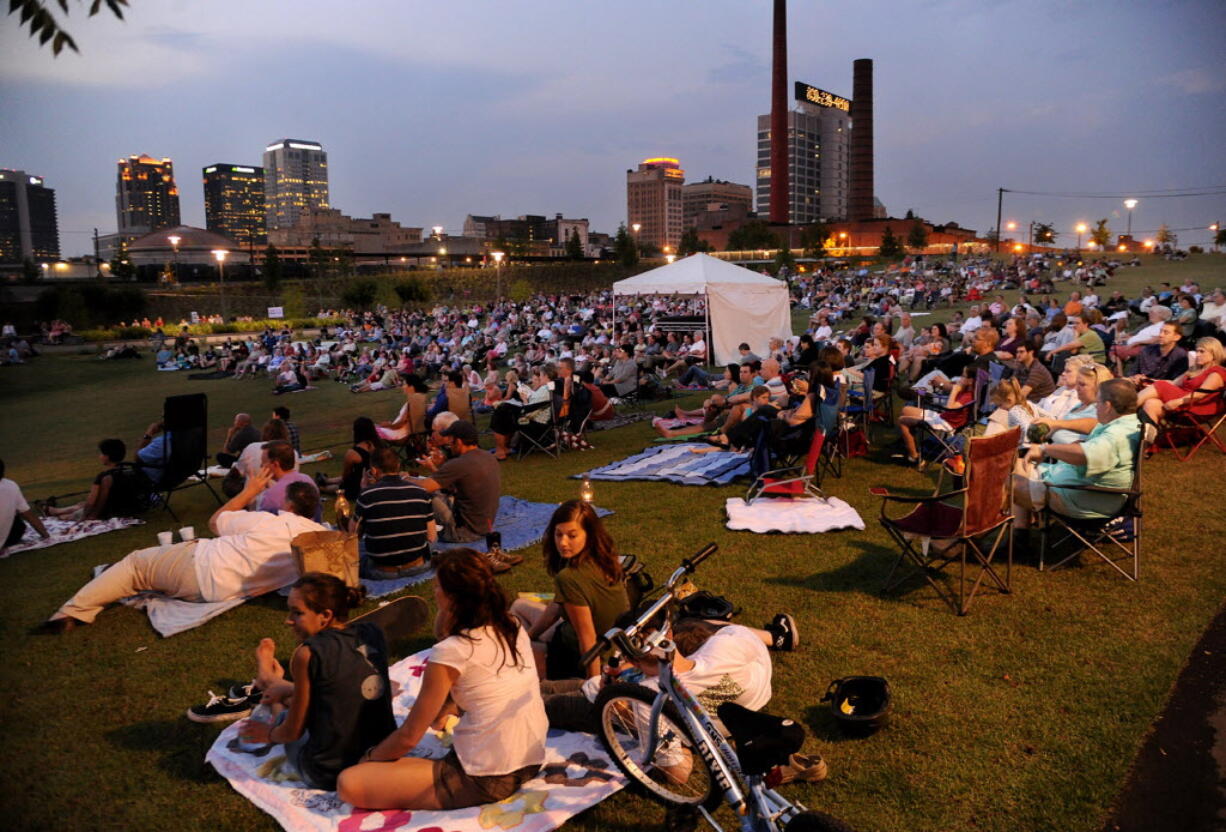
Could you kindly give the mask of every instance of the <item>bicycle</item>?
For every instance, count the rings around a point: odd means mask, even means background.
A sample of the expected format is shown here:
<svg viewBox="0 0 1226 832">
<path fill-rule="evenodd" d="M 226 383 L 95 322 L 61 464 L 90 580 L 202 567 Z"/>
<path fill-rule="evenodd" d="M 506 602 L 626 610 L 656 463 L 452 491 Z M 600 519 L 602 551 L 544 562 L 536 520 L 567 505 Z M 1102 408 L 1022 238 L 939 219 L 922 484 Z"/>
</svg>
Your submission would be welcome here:
<svg viewBox="0 0 1226 832">
<path fill-rule="evenodd" d="M 635 662 L 651 656 L 659 660 L 658 691 L 629 682 L 610 682 L 601 689 L 596 701 L 601 741 L 625 776 L 667 806 L 699 811 L 713 829 L 723 831 L 712 815 L 721 801 L 727 803 L 739 819 L 742 832 L 852 832 L 849 826 L 833 817 L 789 801 L 768 785 L 769 775 L 802 747 L 805 730 L 792 720 L 750 710 L 731 702 L 721 703 L 716 711 L 736 750 L 706 710 L 671 671 L 676 647 L 668 636 L 678 584 L 719 548 L 712 542 L 691 557 L 684 560 L 661 589 L 661 594 L 630 626 L 608 630 L 582 659 L 585 665 L 609 647 L 615 648 L 610 662 L 615 668 L 623 657 Z"/>
</svg>

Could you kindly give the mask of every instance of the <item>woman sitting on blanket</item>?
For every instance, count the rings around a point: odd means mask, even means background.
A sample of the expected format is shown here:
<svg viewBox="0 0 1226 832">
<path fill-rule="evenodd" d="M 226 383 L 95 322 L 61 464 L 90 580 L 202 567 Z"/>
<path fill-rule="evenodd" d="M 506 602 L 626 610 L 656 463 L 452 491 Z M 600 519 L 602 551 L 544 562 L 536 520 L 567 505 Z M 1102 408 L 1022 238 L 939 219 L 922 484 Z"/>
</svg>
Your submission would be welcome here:
<svg viewBox="0 0 1226 832">
<path fill-rule="evenodd" d="M 438 558 L 435 598 L 439 610 L 434 630 L 441 639 L 432 649 L 415 703 L 401 726 L 364 754 L 360 763 L 341 773 L 337 789 L 338 797 L 356 807 L 371 809 L 456 809 L 500 801 L 510 796 L 538 772 L 544 760 L 547 723 L 536 676 L 531 661 L 531 643 L 525 630 L 508 610 L 505 597 L 483 555 L 469 548 L 446 551 Z M 439 761 L 408 756 L 432 725 L 440 726 L 458 710 L 451 753 Z"/>
<path fill-rule="evenodd" d="M 596 644 L 597 637 L 613 627 L 618 616 L 630 609 L 620 562 L 613 541 L 589 503 L 573 499 L 560 505 L 553 514 L 545 532 L 543 546 L 546 570 L 555 580 L 555 598 L 548 604 L 518 598 L 510 609 L 528 628 L 540 678 L 590 677 L 599 674 L 600 664 L 598 657 L 585 667 L 579 667 L 580 657 Z"/>
<path fill-rule="evenodd" d="M 240 738 L 247 743 L 284 743 L 286 760 L 308 787 L 329 790 L 336 788 L 338 774 L 359 761 L 364 752 L 394 729 L 385 639 L 378 625 L 367 623 L 346 624 L 349 610 L 361 602 L 366 592 L 360 588 L 349 588 L 335 576 L 313 572 L 305 574 L 293 584 L 287 603 L 290 612 L 287 622 L 300 642 L 289 660 L 293 681 L 286 680 L 284 670 L 275 657 L 275 642 L 269 638 L 262 639 L 255 651 L 258 672 L 250 695 L 262 693 L 261 702 L 271 706 L 276 717 L 273 723 L 248 720 L 240 725 Z"/>
<path fill-rule="evenodd" d="M 45 516 L 75 522 L 131 515 L 137 513 L 134 477 L 144 477 L 138 472 L 133 471 L 130 477 L 120 471 L 126 452 L 126 445 L 121 439 L 104 439 L 97 446 L 104 469 L 94 479 L 86 499 L 71 506 L 56 507 L 48 505 L 44 509 Z"/>
</svg>

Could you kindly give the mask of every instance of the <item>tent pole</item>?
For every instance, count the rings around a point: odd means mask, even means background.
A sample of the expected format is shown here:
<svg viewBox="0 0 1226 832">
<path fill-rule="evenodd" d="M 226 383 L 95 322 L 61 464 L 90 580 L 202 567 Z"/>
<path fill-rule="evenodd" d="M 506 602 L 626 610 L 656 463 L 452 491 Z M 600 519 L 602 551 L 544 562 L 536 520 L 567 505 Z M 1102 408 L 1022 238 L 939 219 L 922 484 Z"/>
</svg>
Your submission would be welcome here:
<svg viewBox="0 0 1226 832">
<path fill-rule="evenodd" d="M 704 287 L 704 306 L 705 324 L 704 339 L 707 345 L 707 354 L 705 362 L 708 366 L 714 363 L 713 358 L 714 343 L 713 334 L 711 330 L 709 292 L 709 288 Z"/>
</svg>

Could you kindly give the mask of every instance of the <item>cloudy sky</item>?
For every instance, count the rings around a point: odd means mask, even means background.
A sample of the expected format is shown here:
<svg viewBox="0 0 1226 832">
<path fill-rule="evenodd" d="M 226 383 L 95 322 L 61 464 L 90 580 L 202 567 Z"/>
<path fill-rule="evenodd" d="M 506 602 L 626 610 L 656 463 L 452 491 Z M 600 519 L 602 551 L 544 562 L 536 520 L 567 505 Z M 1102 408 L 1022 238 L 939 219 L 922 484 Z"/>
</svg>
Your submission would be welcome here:
<svg viewBox="0 0 1226 832">
<path fill-rule="evenodd" d="M 460 229 L 466 213 L 588 216 L 597 230 L 613 231 L 625 215 L 625 171 L 646 156 L 676 155 L 692 181 L 709 176 L 753 183 L 756 115 L 769 109 L 770 0 L 562 0 L 414 2 L 407 0 L 132 0 L 126 23 L 103 14 L 87 20 L 77 4 L 67 22 L 82 55 L 37 50 L 13 17 L 0 18 L 0 165 L 44 176 L 57 191 L 62 250 L 68 255 L 89 251 L 89 230 L 114 231 L 115 161 L 134 152 L 173 158 L 186 223 L 204 226 L 200 169 L 213 162 L 260 164 L 263 146 L 283 136 L 321 141 L 329 154 L 332 205 L 354 216 L 384 211 L 406 224 Z M 1122 194 L 1226 185 L 1226 48 L 1226 4 L 1220 0 L 1088 0 L 840 0 L 793 3 L 789 4 L 789 76 L 850 97 L 852 59 L 875 59 L 877 194 L 898 217 L 910 208 L 928 219 L 986 230 L 995 223 L 996 188 L 1065 193 Z M 1137 237 L 1167 222 L 1185 244 L 1205 243 L 1208 223 L 1226 219 L 1226 197 L 1142 198 L 1132 221 Z M 1050 221 L 1067 233 L 1077 221 L 1107 217 L 1123 231 L 1121 200 L 1006 195 L 1005 219 Z"/>
</svg>

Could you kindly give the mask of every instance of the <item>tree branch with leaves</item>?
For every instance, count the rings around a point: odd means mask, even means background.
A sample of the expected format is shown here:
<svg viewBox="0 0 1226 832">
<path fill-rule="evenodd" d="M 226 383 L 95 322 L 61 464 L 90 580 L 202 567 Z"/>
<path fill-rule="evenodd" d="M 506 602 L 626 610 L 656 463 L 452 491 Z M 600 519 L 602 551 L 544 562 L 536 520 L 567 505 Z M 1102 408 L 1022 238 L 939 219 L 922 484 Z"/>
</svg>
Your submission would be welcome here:
<svg viewBox="0 0 1226 832">
<path fill-rule="evenodd" d="M 38 38 L 40 46 L 46 46 L 50 41 L 53 56 L 58 56 L 65 47 L 79 54 L 80 52 L 74 40 L 51 11 L 52 3 L 41 0 L 9 0 L 9 15 L 19 14 L 20 24 L 29 30 L 29 36 Z M 123 8 L 128 6 L 128 0 L 92 0 L 89 6 L 88 16 L 92 17 L 98 14 L 104 5 L 120 20 L 124 19 Z M 54 5 L 58 6 L 62 15 L 66 17 L 70 10 L 69 0 L 55 0 Z"/>
</svg>

